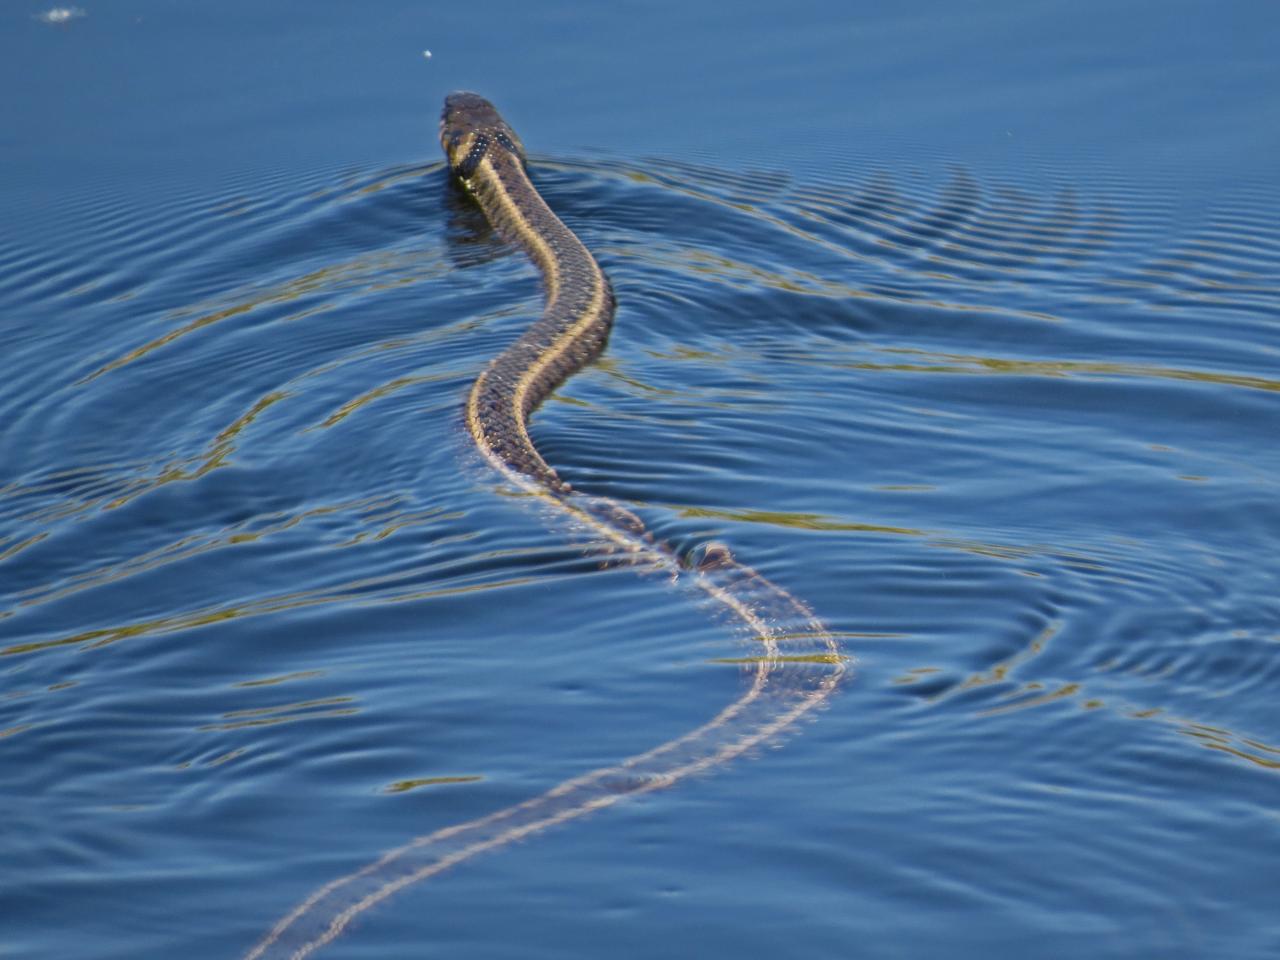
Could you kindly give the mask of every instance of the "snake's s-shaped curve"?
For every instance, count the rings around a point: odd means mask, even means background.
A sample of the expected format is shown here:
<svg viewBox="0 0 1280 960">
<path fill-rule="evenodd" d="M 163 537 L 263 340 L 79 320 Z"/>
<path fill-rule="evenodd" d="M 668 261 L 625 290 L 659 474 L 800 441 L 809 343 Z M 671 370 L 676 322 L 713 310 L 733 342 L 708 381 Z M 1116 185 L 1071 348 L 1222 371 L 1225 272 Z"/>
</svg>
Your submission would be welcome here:
<svg viewBox="0 0 1280 960">
<path fill-rule="evenodd" d="M 827 702 L 847 670 L 847 659 L 833 636 L 801 601 L 738 561 L 720 544 L 709 544 L 693 562 L 654 538 L 637 516 L 615 501 L 576 493 L 543 459 L 528 436 L 527 421 L 533 411 L 559 384 L 602 352 L 613 320 L 614 298 L 609 282 L 588 250 L 547 206 L 526 174 L 523 149 L 517 136 L 488 101 L 472 93 L 455 93 L 446 99 L 439 135 L 453 171 L 501 235 L 523 248 L 543 276 L 546 298 L 543 316 L 480 374 L 466 402 L 466 426 L 482 455 L 513 483 L 574 524 L 605 540 L 615 555 L 683 577 L 728 612 L 750 633 L 756 649 L 743 661 L 751 667 L 750 684 L 740 696 L 703 725 L 646 752 L 567 781 L 534 798 L 480 818 L 413 839 L 366 866 L 319 888 L 278 923 L 243 959 L 282 958 L 301 960 L 337 938 L 355 917 L 400 890 L 479 854 L 616 803 L 627 797 L 660 789 L 740 756 L 773 739 Z"/>
</svg>

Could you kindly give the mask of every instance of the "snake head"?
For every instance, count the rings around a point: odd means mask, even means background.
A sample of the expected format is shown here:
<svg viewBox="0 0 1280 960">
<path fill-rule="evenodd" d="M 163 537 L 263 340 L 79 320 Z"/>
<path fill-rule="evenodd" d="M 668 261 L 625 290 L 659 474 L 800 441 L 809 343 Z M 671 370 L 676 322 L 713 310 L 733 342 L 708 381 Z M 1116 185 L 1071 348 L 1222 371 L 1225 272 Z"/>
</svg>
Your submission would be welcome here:
<svg viewBox="0 0 1280 960">
<path fill-rule="evenodd" d="M 455 92 L 446 97 L 440 125 L 440 137 L 442 146 L 454 173 L 465 182 L 469 180 L 485 156 L 497 150 L 503 150 L 513 155 L 523 164 L 525 155 L 523 146 L 515 133 L 489 101 L 479 95 L 468 92 Z"/>
</svg>

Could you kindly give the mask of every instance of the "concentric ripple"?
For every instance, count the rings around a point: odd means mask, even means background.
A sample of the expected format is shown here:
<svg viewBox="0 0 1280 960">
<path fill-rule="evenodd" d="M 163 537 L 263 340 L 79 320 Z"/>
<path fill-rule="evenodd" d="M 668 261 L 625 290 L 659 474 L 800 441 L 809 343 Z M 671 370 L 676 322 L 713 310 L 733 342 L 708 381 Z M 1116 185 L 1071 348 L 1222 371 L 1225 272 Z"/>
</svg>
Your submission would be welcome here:
<svg viewBox="0 0 1280 960">
<path fill-rule="evenodd" d="M 1080 941 L 1134 955 L 1175 903 L 1203 935 L 1229 938 L 1231 918 L 1265 911 L 1280 743 L 1276 717 L 1280 436 L 1280 200 L 1268 186 L 1238 183 L 1197 202 L 1154 175 L 1139 181 L 1104 169 L 963 169 L 938 158 L 867 156 L 778 172 L 679 163 L 533 158 L 538 189 L 600 259 L 621 304 L 608 352 L 547 402 L 532 423 L 538 449 L 578 491 L 621 501 L 678 552 L 722 539 L 770 580 L 804 598 L 862 666 L 857 684 L 785 751 L 484 859 L 373 911 L 345 941 L 358 951 L 485 950 L 482 914 L 609 928 L 628 872 L 668 878 L 640 909 L 657 918 L 696 883 L 740 897 L 777 875 L 831 893 L 806 922 L 894 943 L 893 917 L 944 929 L 950 909 L 1036 926 L 1047 917 L 1125 915 Z M 602 767 L 618 800 L 651 793 L 646 774 L 615 765 L 711 720 L 741 692 L 742 640 L 659 574 L 618 564 L 485 470 L 460 424 L 468 384 L 540 309 L 537 276 L 449 189 L 440 163 L 377 170 L 282 171 L 135 198 L 90 185 L 17 216 L 0 245 L 0 302 L 8 325 L 0 407 L 0 736 L 12 778 L 1 792 L 12 830 L 10 884 L 28 950 L 66 956 L 68 930 L 87 924 L 97 954 L 240 956 L 310 891 L 418 838 L 476 822 Z M 121 932 L 156 928 L 168 947 Z"/>
</svg>

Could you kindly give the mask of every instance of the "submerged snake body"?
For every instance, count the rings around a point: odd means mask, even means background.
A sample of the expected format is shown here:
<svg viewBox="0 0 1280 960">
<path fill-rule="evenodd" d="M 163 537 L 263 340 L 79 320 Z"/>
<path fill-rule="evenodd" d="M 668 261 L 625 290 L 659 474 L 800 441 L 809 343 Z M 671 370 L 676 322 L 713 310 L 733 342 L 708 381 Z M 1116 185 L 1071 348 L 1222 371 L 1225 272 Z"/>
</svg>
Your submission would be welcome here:
<svg viewBox="0 0 1280 960">
<path fill-rule="evenodd" d="M 755 650 L 738 661 L 750 669 L 750 683 L 739 697 L 699 727 L 619 763 L 581 775 L 517 805 L 413 839 L 362 868 L 320 887 L 278 923 L 243 959 L 282 958 L 301 960 L 339 936 L 357 916 L 397 892 L 478 855 L 639 794 L 660 789 L 743 755 L 777 737 L 826 703 L 847 671 L 847 660 L 834 637 L 796 597 L 735 560 L 723 545 L 706 545 L 694 563 L 653 537 L 634 513 L 615 501 L 574 492 L 543 459 L 530 439 L 527 423 L 532 411 L 562 382 L 602 352 L 612 323 L 615 302 L 609 282 L 588 250 L 547 206 L 527 177 L 521 142 L 489 102 L 474 94 L 458 93 L 446 98 L 440 137 L 453 171 L 498 231 L 525 250 L 541 272 L 547 293 L 543 316 L 479 375 L 467 397 L 466 426 L 481 453 L 511 481 L 631 559 L 682 576 L 749 631 Z"/>
</svg>

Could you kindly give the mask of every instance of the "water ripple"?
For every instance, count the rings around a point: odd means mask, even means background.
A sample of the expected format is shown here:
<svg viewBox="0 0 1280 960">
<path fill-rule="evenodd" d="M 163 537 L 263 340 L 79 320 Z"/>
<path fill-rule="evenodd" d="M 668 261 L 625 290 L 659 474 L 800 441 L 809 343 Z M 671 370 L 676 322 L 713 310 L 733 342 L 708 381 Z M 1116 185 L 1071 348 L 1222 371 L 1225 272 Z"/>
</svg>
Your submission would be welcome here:
<svg viewBox="0 0 1280 960">
<path fill-rule="evenodd" d="M 532 422 L 537 445 L 576 488 L 626 501 L 660 537 L 686 552 L 723 537 L 767 576 L 805 596 L 865 665 L 854 691 L 777 757 L 595 829 L 650 836 L 658 817 L 723 829 L 703 797 L 783 812 L 759 829 L 761 848 L 839 878 L 830 890 L 900 888 L 972 910 L 1047 909 L 1039 897 L 1083 897 L 1066 879 L 1091 867 L 1116 903 L 1175 902 L 1238 823 L 1265 821 L 1280 757 L 1271 692 L 1280 678 L 1276 566 L 1280 235 L 1271 191 L 1247 184 L 1195 205 L 1156 178 L 1139 182 L 1104 169 L 963 169 L 940 158 L 845 158 L 822 176 L 659 161 L 535 159 L 531 169 L 550 202 L 599 254 L 619 293 L 618 323 L 605 358 L 561 389 Z M 125 875 L 160 910 L 190 910 L 190 884 L 147 881 L 158 869 L 189 882 L 191 861 L 236 881 L 210 897 L 232 956 L 310 889 L 406 839 L 495 811 L 697 726 L 731 700 L 750 652 L 665 579 L 614 563 L 484 470 L 458 421 L 466 384 L 539 310 L 535 277 L 449 189 L 440 164 L 262 173 L 133 200 L 91 184 L 50 204 L 47 223 L 0 239 L 0 301 L 14 320 L 0 405 L 0 741 L 11 755 L 15 876 L 55 861 L 48 895 L 77 917 L 77 884 Z M 531 890 L 540 864 L 533 844 L 480 875 Z M 1029 838 L 1064 874 L 1011 864 Z M 462 875 L 430 892 L 449 908 L 472 889 Z M 421 924 L 413 903 L 386 907 L 385 923 Z M 679 844 L 645 841 L 649 856 L 676 863 Z M 382 912 L 358 932 L 377 951 Z M 621 797 L 647 788 L 621 775 L 610 787 Z M 119 843 L 152 852 L 122 863 Z M 801 795 L 814 812 L 785 814 Z"/>
</svg>

